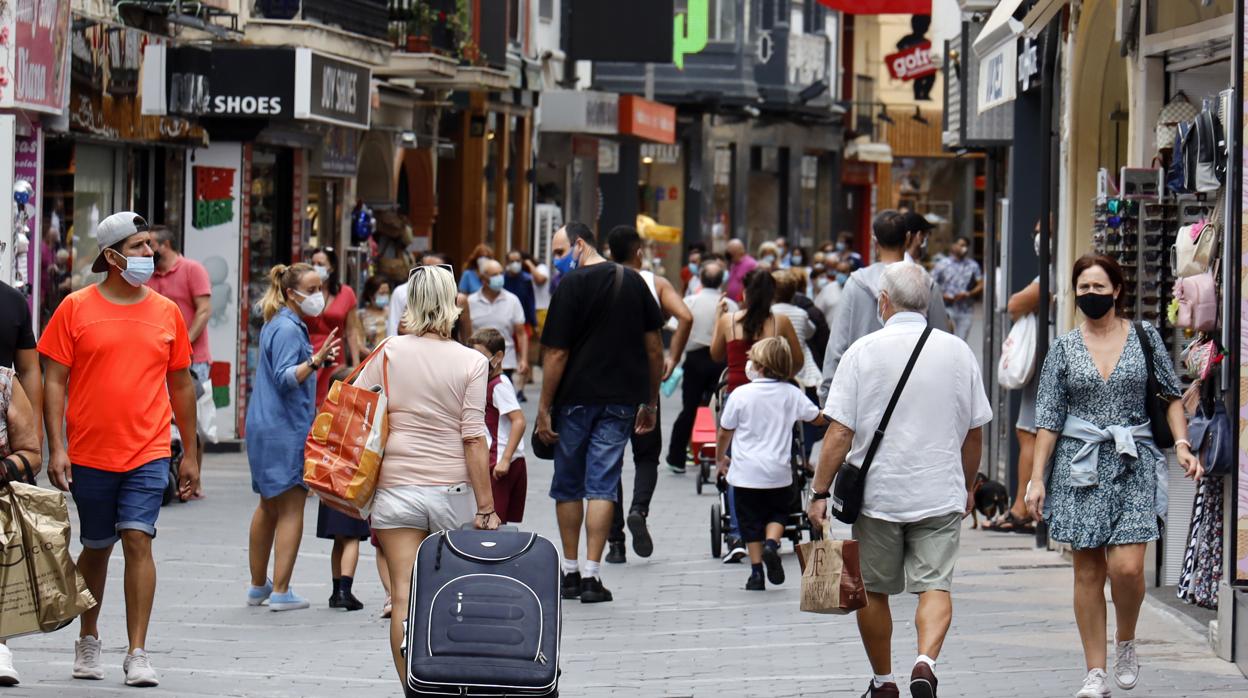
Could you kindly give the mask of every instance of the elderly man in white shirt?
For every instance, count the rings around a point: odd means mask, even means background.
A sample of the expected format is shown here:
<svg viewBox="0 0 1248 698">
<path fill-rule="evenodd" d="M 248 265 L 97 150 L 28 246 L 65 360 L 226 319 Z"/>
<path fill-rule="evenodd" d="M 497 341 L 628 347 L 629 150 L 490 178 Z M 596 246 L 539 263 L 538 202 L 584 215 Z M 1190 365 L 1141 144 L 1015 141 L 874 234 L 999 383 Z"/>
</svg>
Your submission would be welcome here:
<svg viewBox="0 0 1248 698">
<path fill-rule="evenodd" d="M 943 330 L 934 329 L 923 347 L 867 472 L 861 513 L 853 527 L 869 604 L 857 613 L 859 629 L 874 675 L 866 696 L 892 698 L 900 695 L 891 670 L 892 620 L 888 596 L 908 591 L 920 597 L 915 619 L 919 652 L 910 677 L 911 696 L 936 696 L 935 663 L 952 619 L 951 582 L 960 539 L 961 522 L 974 502 L 970 491 L 980 464 L 983 426 L 993 418 L 977 362 L 969 345 Z M 887 405 L 926 326 L 932 279 L 919 265 L 903 262 L 889 265 L 883 273 L 879 304 L 885 327 L 858 340 L 846 352 L 832 382 L 824 413 L 832 421 L 823 445 L 808 513 L 815 526 L 825 520 L 828 492 L 842 462 L 862 464 Z"/>
<path fill-rule="evenodd" d="M 486 328 L 496 329 L 505 339 L 505 350 L 502 365 L 504 371 L 510 378 L 513 373 L 528 374 L 528 337 L 524 312 L 519 298 L 503 288 L 504 270 L 498 261 L 490 259 L 483 263 L 480 272 L 482 288 L 468 297 L 468 306 L 471 314 L 473 333 Z"/>
<path fill-rule="evenodd" d="M 683 298 L 694 319 L 684 354 L 682 389 L 682 409 L 672 427 L 667 463 L 672 472 L 683 474 L 686 470 L 686 454 L 698 408 L 709 404 L 710 396 L 714 391 L 726 366 L 711 358 L 709 349 L 716 321 L 722 312 L 736 312 L 739 306 L 733 301 L 726 298 L 722 290 L 725 266 L 719 260 L 709 260 L 703 264 L 699 274 L 700 290 Z"/>
</svg>

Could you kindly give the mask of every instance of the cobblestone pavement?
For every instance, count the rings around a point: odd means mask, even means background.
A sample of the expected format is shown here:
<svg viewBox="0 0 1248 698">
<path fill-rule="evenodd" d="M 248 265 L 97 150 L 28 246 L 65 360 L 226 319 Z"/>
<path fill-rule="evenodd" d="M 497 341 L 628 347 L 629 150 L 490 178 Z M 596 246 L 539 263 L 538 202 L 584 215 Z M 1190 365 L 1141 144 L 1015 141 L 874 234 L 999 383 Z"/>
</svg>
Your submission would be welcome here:
<svg viewBox="0 0 1248 698">
<path fill-rule="evenodd" d="M 716 496 L 694 494 L 694 474 L 679 476 L 662 471 L 650 519 L 657 550 L 648 560 L 631 557 L 625 566 L 604 566 L 604 580 L 617 597 L 614 603 L 589 606 L 565 604 L 562 654 L 563 696 L 858 696 L 870 672 L 852 619 L 798 613 L 797 561 L 786 546 L 784 562 L 790 581 L 763 593 L 743 591 L 748 567 L 721 564 L 709 556 L 709 510 Z M 149 644 L 154 663 L 164 679 L 160 688 L 143 691 L 150 696 L 399 696 L 388 658 L 385 624 L 376 617 L 384 596 L 366 543 L 355 588 L 367 609 L 353 614 L 329 609 L 328 541 L 315 539 L 316 502 L 309 500 L 303 546 L 293 587 L 315 603 L 310 610 L 278 614 L 245 606 L 247 526 L 255 504 L 243 455 L 210 455 L 206 465 L 207 499 L 164 510 L 155 546 L 160 580 Z M 938 665 L 941 696 L 1071 696 L 1082 677 L 1082 659 L 1070 605 L 1071 569 L 1057 554 L 1032 550 L 1030 537 L 971 531 L 967 522 L 956 579 L 953 628 Z M 1248 681 L 1231 665 L 1215 658 L 1201 634 L 1150 604 L 1143 612 L 1140 627 L 1143 674 L 1134 696 L 1248 696 Z M 70 680 L 74 627 L 46 636 L 18 638 L 11 643 L 24 683 L 2 695 L 107 696 L 138 691 L 124 687 L 120 666 L 126 649 L 119 549 L 114 555 L 101 623 L 108 677 L 99 683 Z M 531 461 L 528 515 L 523 527 L 557 539 L 553 508 L 546 494 L 551 464 Z M 894 602 L 896 670 L 907 674 L 914 655 L 911 598 Z M 679 408 L 669 400 L 663 411 L 669 427 Z M 631 490 L 631 467 L 624 472 Z"/>
</svg>

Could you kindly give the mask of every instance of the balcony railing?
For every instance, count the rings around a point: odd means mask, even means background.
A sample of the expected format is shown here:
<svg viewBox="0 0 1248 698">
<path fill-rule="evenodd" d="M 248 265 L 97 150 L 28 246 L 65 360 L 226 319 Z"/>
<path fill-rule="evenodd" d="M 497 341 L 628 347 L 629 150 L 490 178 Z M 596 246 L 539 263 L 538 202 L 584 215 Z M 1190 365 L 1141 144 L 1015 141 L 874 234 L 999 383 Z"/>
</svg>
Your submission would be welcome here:
<svg viewBox="0 0 1248 698">
<path fill-rule="evenodd" d="M 389 32 L 387 0 L 256 0 L 253 15 L 264 19 L 283 20 L 303 20 L 337 27 L 345 31 L 374 39 L 386 40 Z"/>
<path fill-rule="evenodd" d="M 472 35 L 471 17 L 466 8 L 459 8 L 456 0 L 389 0 L 389 35 L 397 49 L 414 53 L 436 53 L 447 56 L 460 57 L 462 46 Z"/>
</svg>

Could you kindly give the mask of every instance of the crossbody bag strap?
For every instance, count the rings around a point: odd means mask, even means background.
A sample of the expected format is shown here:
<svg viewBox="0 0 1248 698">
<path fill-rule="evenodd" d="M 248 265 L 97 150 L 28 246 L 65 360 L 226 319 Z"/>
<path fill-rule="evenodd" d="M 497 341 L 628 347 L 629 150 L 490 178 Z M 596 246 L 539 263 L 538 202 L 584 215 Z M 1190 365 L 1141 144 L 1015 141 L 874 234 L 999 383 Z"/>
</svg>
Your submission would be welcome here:
<svg viewBox="0 0 1248 698">
<path fill-rule="evenodd" d="M 931 325 L 925 327 L 912 353 L 875 432 L 861 468 L 862 474 L 864 478 L 882 441 L 886 429 L 897 404 L 923 348 L 932 331 Z"/>
<path fill-rule="evenodd" d="M 569 358 L 576 353 L 603 324 L 618 300 L 623 285 L 624 271 L 624 266 L 613 262 L 606 262 L 615 265 L 615 273 L 612 285 L 612 290 L 609 303 L 606 308 L 599 308 L 590 325 L 580 336 L 569 353 Z"/>
<path fill-rule="evenodd" d="M 1148 382 L 1146 386 L 1146 399 L 1148 396 L 1148 391 L 1154 386 L 1158 385 L 1155 373 L 1153 350 L 1141 322 L 1134 322 L 1133 327 L 1146 360 Z"/>
</svg>

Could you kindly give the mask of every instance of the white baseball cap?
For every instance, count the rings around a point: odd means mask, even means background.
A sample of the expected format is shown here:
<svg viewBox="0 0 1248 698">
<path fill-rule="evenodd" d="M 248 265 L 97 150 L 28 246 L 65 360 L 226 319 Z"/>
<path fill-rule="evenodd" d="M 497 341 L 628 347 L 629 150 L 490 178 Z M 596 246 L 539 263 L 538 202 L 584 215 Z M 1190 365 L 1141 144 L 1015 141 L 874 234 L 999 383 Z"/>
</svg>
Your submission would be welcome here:
<svg viewBox="0 0 1248 698">
<path fill-rule="evenodd" d="M 140 232 L 149 231 L 149 225 L 143 217 L 133 211 L 125 211 L 112 214 L 99 223 L 96 230 L 96 236 L 99 248 L 97 255 L 92 266 L 92 272 L 99 273 L 106 271 L 108 265 L 103 255 L 104 250 Z"/>
</svg>

